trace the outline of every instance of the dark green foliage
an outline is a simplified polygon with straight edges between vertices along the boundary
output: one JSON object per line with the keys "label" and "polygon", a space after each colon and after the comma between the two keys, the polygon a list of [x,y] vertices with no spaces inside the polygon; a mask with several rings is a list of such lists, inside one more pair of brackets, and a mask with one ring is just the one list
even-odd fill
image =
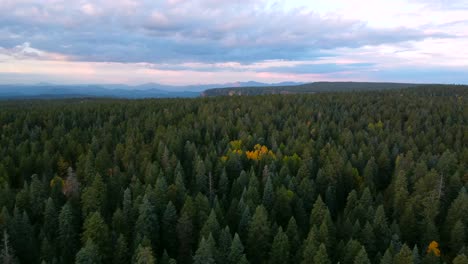
{"label": "dark green foliage", "polygon": [[75,263],[78,264],[97,264],[102,263],[102,257],[99,251],[98,246],[94,244],[92,240],[88,240],[85,244],[85,246],[81,248],[79,252],[77,253]]}
{"label": "dark green foliage", "polygon": [[113,251],[112,258],[112,263],[119,264],[123,264],[128,263],[129,259],[128,244],[125,238],[122,234],[120,234],[115,244],[112,253]]}
{"label": "dark green foliage", "polygon": [[107,226],[99,212],[95,212],[88,215],[83,225],[83,230],[81,239],[83,246],[89,241],[93,241],[93,242],[97,249],[101,258],[106,258],[109,251],[109,231]]}
{"label": "dark green foliage", "polygon": [[156,258],[155,258],[152,250],[150,245],[143,245],[147,243],[142,242],[144,243],[141,244],[136,248],[135,255],[133,263],[138,264],[156,264]]}
{"label": "dark green foliage", "polygon": [[134,245],[137,246],[141,243],[145,237],[149,239],[150,243],[154,243],[157,241],[159,229],[159,224],[158,220],[157,215],[154,208],[151,204],[147,196],[145,195],[142,202],[139,207],[139,212],[138,217],[135,224]]}
{"label": "dark green foliage", "polygon": [[[427,86],[412,89],[359,92],[212,98],[144,100],[78,99],[50,101],[1,101],[0,107],[0,232],[8,235],[7,247],[2,239],[2,256],[23,263],[86,263],[90,262],[115,263],[185,263],[340,263],[344,264],[365,263],[466,263],[468,228],[467,160],[468,152],[466,108],[468,92],[465,86]],[[426,251],[432,240],[439,243],[440,257]]]}
{"label": "dark green foliage", "polygon": [[1,244],[0,249],[0,259],[1,263],[8,264],[16,264],[17,262],[17,258],[16,260],[15,254],[12,247],[11,248],[9,237],[6,231],[7,230],[5,230],[2,235],[2,239],[0,240]]}
{"label": "dark green foliage", "polygon": [[413,264],[414,262],[413,258],[413,254],[409,247],[405,244],[404,244],[400,250],[400,252],[399,253],[395,255],[393,263],[396,264]]}
{"label": "dark green foliage", "polygon": [[234,264],[245,263],[247,262],[246,257],[244,253],[244,247],[237,233],[236,233],[232,242],[230,250],[228,257],[228,264]]}
{"label": "dark green foliage", "polygon": [[313,259],[313,263],[316,264],[331,264],[331,261],[329,260],[325,245],[323,244],[321,244],[318,249]]}
{"label": "dark green foliage", "polygon": [[271,232],[270,223],[268,219],[268,215],[266,209],[260,205],[256,209],[249,226],[248,232],[247,247],[247,252],[250,259],[255,263],[262,263],[268,259],[268,255],[270,247],[271,239]]}
{"label": "dark green foliage", "polygon": [[207,238],[203,237],[196,252],[194,257],[193,258],[193,263],[198,264],[212,264],[216,263],[215,260],[215,252],[216,248],[215,246],[215,242],[213,238],[210,234]]}
{"label": "dark green foliage", "polygon": [[59,232],[58,241],[67,241],[67,243],[58,243],[60,252],[60,260],[65,263],[71,263],[74,258],[75,254],[79,248],[79,239],[78,222],[74,213],[72,207],[70,203],[66,203],[62,208],[59,217]]}
{"label": "dark green foliage", "polygon": [[288,262],[290,255],[290,247],[287,235],[286,234],[280,226],[273,240],[270,253],[270,259],[269,263],[283,264]]}
{"label": "dark green foliage", "polygon": [[218,242],[217,251],[216,262],[218,263],[222,263],[227,262],[230,251],[232,244],[232,239],[229,227],[227,226],[222,230],[221,230]]}
{"label": "dark green foliage", "polygon": [[368,258],[366,251],[364,247],[363,246],[356,256],[354,260],[353,264],[369,264],[371,263],[369,259]]}
{"label": "dark green foliage", "polygon": [[170,254],[172,256],[176,256],[177,244],[177,237],[176,233],[177,221],[177,214],[175,206],[170,202],[169,202],[164,213],[162,221],[162,244],[165,248]]}

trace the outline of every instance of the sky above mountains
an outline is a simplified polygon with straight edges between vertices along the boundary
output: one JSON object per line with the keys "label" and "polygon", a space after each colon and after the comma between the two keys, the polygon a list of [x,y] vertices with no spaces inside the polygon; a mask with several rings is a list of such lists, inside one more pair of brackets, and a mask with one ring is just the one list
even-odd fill
{"label": "sky above mountains", "polygon": [[405,82],[468,83],[468,0],[298,0],[278,1],[256,0],[120,0],[71,1],[65,0],[0,0],[0,83],[27,83],[48,82],[68,84],[85,83],[115,83],[136,84],[154,82],[177,85],[208,83],[219,83],[250,80],[264,82],[299,81],[384,81]]}

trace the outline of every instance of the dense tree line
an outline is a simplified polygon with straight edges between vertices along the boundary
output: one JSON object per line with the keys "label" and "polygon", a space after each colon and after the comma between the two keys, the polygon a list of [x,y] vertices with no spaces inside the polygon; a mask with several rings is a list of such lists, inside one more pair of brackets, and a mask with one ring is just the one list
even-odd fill
{"label": "dense tree line", "polygon": [[393,91],[260,96],[186,99],[132,100],[79,99],[52,101],[6,101],[0,103],[0,262],[7,263],[278,263],[391,263],[396,264],[467,263],[468,215],[468,162],[467,91],[464,87],[432,87]]}
{"label": "dense tree line", "polygon": [[405,83],[365,82],[316,82],[312,83],[309,83],[297,85],[279,86],[250,87],[215,88],[206,90],[201,94],[204,96],[222,96],[245,95],[256,95],[279,94],[295,94],[299,93],[344,92],[367,91],[388,90],[394,90],[415,87],[422,87],[433,88],[437,85],[426,85]]}

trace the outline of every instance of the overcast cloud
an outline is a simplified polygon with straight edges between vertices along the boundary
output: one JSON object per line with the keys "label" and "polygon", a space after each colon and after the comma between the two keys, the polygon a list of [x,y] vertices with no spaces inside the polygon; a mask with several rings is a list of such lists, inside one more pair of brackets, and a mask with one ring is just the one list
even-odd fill
{"label": "overcast cloud", "polygon": [[47,0],[0,0],[0,83],[31,83],[40,81],[70,83],[131,83],[158,82],[172,84],[213,83],[254,80],[268,82],[283,81],[362,80],[378,81],[382,80],[424,82],[429,79],[424,74],[431,74],[431,82],[445,82],[468,83],[468,43],[468,6],[466,1],[439,1],[433,0],[359,1],[355,0],[307,1],[294,0],[286,2],[259,0],[199,0],[193,1],[171,0],[159,1],[107,0],[85,1]]}

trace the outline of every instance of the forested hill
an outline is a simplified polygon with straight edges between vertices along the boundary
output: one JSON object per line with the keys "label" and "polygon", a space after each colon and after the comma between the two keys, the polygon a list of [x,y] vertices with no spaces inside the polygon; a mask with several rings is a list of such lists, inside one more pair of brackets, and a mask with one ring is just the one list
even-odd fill
{"label": "forested hill", "polygon": [[206,89],[201,96],[215,96],[250,95],[273,94],[285,94],[308,93],[331,92],[354,91],[368,91],[377,90],[400,89],[419,86],[422,84],[398,83],[393,83],[361,82],[316,82],[312,83],[290,86],[276,86],[254,87],[241,87]]}
{"label": "forested hill", "polygon": [[385,264],[466,264],[468,253],[468,89],[464,86],[435,86],[422,88],[366,92],[221,97],[186,99],[152,99],[138,100],[90,99],[0,101],[0,263],[83,263],[234,264],[288,264],[331,263],[354,264],[380,263]]}

